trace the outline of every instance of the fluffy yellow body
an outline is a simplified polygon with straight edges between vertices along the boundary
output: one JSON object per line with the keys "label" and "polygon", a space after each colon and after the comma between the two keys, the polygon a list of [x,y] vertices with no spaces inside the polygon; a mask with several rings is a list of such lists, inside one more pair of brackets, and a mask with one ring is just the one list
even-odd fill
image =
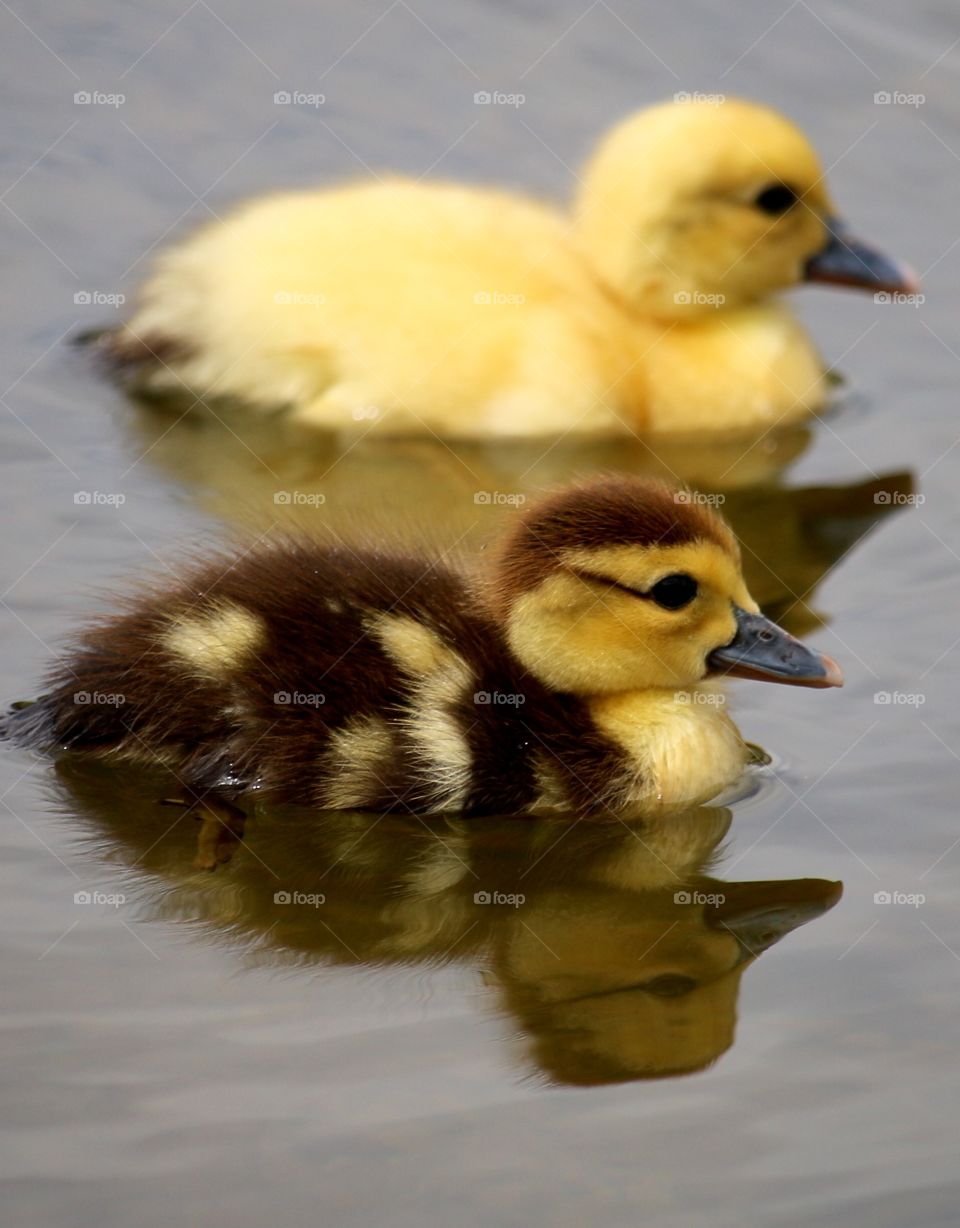
{"label": "fluffy yellow body", "polygon": [[[650,108],[613,129],[585,171],[579,198],[568,212],[498,189],[394,179],[266,196],[211,224],[161,256],[125,333],[157,349],[164,361],[147,380],[156,388],[186,387],[203,396],[235,396],[261,409],[291,407],[297,418],[326,429],[470,437],[753,429],[804,418],[825,403],[823,364],[807,335],[772,294],[800,280],[805,260],[824,243],[828,205],[817,160],[801,132],[766,108],[730,101],[719,110],[691,105]],[[749,201],[770,178],[796,184],[805,201],[779,220],[762,215]]]}

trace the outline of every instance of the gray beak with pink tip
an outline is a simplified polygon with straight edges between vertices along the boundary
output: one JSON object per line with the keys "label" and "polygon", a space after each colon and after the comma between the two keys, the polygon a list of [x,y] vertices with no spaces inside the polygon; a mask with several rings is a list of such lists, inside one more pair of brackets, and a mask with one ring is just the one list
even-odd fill
{"label": "gray beak with pink tip", "polygon": [[878,292],[913,294],[919,290],[919,280],[915,273],[905,265],[893,260],[871,246],[853,237],[839,219],[828,217],[826,221],[828,240],[823,249],[808,260],[804,272],[805,281],[846,286]]}
{"label": "gray beak with pink tip", "polygon": [[710,676],[732,676],[801,686],[823,688],[843,685],[843,676],[840,667],[832,658],[816,653],[762,614],[749,612],[734,606],[737,628],[733,641],[709,653],[707,663]]}

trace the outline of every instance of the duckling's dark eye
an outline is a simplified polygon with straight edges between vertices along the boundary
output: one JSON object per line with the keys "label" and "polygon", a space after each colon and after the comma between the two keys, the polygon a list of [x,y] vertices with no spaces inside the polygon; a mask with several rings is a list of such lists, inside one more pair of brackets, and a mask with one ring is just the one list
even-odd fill
{"label": "duckling's dark eye", "polygon": [[753,203],[758,209],[767,214],[773,216],[784,213],[796,203],[798,198],[796,192],[788,186],[783,184],[773,184],[762,191],[756,196]]}
{"label": "duckling's dark eye", "polygon": [[648,594],[650,598],[663,608],[670,610],[677,610],[687,605],[697,596],[698,590],[697,580],[685,573],[675,573],[662,578],[650,589]]}

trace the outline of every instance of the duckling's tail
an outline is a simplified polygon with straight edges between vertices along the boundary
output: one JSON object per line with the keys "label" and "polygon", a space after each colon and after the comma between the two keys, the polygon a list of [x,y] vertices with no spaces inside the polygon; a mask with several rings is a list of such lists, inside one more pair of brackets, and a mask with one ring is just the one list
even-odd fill
{"label": "duckling's tail", "polygon": [[126,325],[87,329],[74,335],[71,339],[73,345],[89,350],[96,363],[122,384],[139,385],[152,373],[165,370],[191,357],[192,349],[180,339],[154,333],[141,335],[134,332]]}
{"label": "duckling's tail", "polygon": [[47,754],[56,754],[66,751],[105,751],[116,747],[128,731],[115,721],[116,708],[109,706],[100,708],[89,703],[89,692],[74,690],[71,684],[29,701],[19,701],[11,704],[6,713],[0,714],[0,739],[21,747]]}
{"label": "duckling's tail", "polygon": [[18,701],[12,704],[5,713],[0,714],[0,741],[7,741],[19,746],[33,749],[48,750],[55,740],[54,723],[54,707],[50,696],[42,696],[34,701]]}

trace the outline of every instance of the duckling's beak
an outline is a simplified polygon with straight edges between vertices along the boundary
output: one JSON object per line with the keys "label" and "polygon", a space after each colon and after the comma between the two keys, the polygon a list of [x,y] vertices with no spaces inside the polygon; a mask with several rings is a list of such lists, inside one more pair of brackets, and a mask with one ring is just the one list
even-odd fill
{"label": "duckling's beak", "polygon": [[705,909],[704,920],[709,927],[729,931],[741,944],[741,960],[745,961],[761,954],[793,930],[833,908],[843,894],[843,883],[817,879],[793,880],[719,884],[722,903]]}
{"label": "duckling's beak", "polygon": [[909,267],[887,257],[877,250],[854,238],[839,219],[826,217],[828,239],[826,246],[807,261],[805,268],[805,281],[855,287],[877,292],[912,294],[919,290],[919,278]]}
{"label": "duckling's beak", "polygon": [[829,656],[818,654],[761,614],[749,612],[734,606],[737,630],[734,639],[727,645],[714,650],[707,658],[708,672],[713,676],[722,675],[821,688],[843,685],[843,676],[839,665]]}

